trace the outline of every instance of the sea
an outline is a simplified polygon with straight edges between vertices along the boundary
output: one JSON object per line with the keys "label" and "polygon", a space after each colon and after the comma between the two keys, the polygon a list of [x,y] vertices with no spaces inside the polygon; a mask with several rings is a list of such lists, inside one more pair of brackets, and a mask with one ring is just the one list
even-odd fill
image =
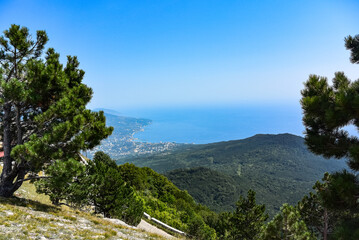
{"label": "sea", "polygon": [[268,104],[219,106],[169,107],[155,108],[117,109],[120,114],[124,116],[151,119],[152,123],[144,128],[142,132],[137,132],[134,136],[137,141],[154,143],[163,142],[189,143],[202,144],[224,141],[243,139],[258,134],[274,134],[289,133],[303,137],[304,127],[302,123],[302,111],[299,103],[297,104]]}

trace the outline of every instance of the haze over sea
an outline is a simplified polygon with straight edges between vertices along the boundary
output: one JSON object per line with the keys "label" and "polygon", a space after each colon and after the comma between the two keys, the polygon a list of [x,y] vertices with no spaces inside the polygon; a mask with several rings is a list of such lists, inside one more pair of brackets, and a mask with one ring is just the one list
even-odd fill
{"label": "haze over sea", "polygon": [[270,134],[289,133],[301,136],[303,135],[304,128],[302,124],[300,103],[296,104],[269,104],[267,105],[261,104],[221,106],[209,107],[175,107],[120,110],[121,115],[134,117],[152,119],[152,124],[146,127],[143,132],[138,132],[134,136],[138,141],[153,142],[167,142],[203,144],[207,143],[241,139],[249,137],[258,134]]}

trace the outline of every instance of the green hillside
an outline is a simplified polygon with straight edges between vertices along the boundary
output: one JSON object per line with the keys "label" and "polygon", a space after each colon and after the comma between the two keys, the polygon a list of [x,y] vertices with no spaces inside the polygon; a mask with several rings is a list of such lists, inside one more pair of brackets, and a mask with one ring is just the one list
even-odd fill
{"label": "green hillside", "polygon": [[191,196],[199,202],[207,206],[210,206],[212,210],[219,212],[227,208],[223,206],[234,206],[235,201],[237,201],[238,195],[242,193],[237,186],[236,178],[228,175],[208,168],[200,167],[188,169],[178,169],[170,171],[166,175],[178,188],[183,189],[187,189]]}
{"label": "green hillside", "polygon": [[[278,211],[280,206],[285,202],[294,204],[310,191],[315,181],[321,178],[326,171],[331,172],[345,167],[345,162],[341,160],[328,160],[315,155],[308,151],[303,138],[290,134],[268,135],[260,134],[246,139],[240,140],[199,145],[184,146],[180,149],[143,157],[137,157],[118,160],[118,163],[131,162],[138,166],[146,166],[162,173],[167,173],[167,177],[182,189],[186,189],[199,202],[207,205],[212,209],[217,211],[228,210],[233,210],[234,203],[238,200],[238,195],[252,189],[257,192],[258,202],[266,204],[268,210],[271,215]],[[204,167],[217,172],[212,173],[205,169],[191,169],[198,167]],[[217,192],[223,194],[220,196],[213,196],[210,192]],[[201,176],[203,181],[198,181]],[[181,170],[169,172],[176,169]],[[198,187],[195,183],[202,185]],[[203,196],[208,196],[204,200]]]}
{"label": "green hillside", "polygon": [[215,231],[208,226],[205,217],[217,215],[201,204],[197,204],[193,198],[185,191],[179,189],[170,181],[164,176],[147,167],[140,168],[135,166],[136,165],[126,163],[118,166],[122,177],[125,182],[135,189],[144,202],[144,211],[157,219],[164,222],[169,225],[185,232],[190,233],[191,226],[194,225],[193,219],[199,219],[199,221],[203,223],[202,230],[206,232],[209,236],[214,235]]}

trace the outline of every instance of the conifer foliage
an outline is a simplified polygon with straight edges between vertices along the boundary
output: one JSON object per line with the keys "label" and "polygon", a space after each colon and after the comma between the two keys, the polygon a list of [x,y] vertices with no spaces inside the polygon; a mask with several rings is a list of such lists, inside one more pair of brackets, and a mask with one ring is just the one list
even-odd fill
{"label": "conifer foliage", "polygon": [[273,220],[263,227],[260,238],[262,240],[280,240],[284,239],[303,240],[314,240],[315,238],[312,233],[308,230],[306,225],[302,219],[298,210],[298,209],[294,207],[287,204],[284,204],[281,209],[281,212],[274,217]]}
{"label": "conifer foliage", "polygon": [[[329,239],[338,239],[332,236],[339,233],[342,225],[348,226],[348,218],[350,221],[354,218],[357,211],[355,209],[355,204],[349,204],[354,208],[348,208],[348,203],[344,201],[345,197],[343,196],[347,195],[347,200],[352,201],[351,192],[351,185],[355,184],[352,173],[351,175],[346,171],[331,174],[325,173],[321,183],[319,180],[313,187],[315,193],[311,192],[300,201],[297,207],[302,218],[310,231],[316,235],[318,239],[328,240]],[[359,190],[357,186],[357,190]]]}
{"label": "conifer foliage", "polygon": [[[359,126],[359,80],[351,81],[347,78],[343,72],[337,72],[334,77],[332,86],[328,84],[327,78],[315,75],[311,75],[305,84],[305,88],[302,91],[302,97],[301,102],[304,113],[303,121],[306,128],[306,132],[305,141],[311,151],[317,154],[323,155],[325,157],[334,157],[339,158],[346,157],[349,159],[348,163],[350,168],[356,171],[359,171],[359,139],[354,136],[349,136],[349,134],[343,127],[353,124],[358,130]],[[351,61],[354,63],[359,63],[359,35],[352,37],[350,36],[346,38],[346,46],[351,52]]]}
{"label": "conifer foliage", "polygon": [[268,215],[265,211],[265,205],[257,204],[255,199],[256,193],[250,189],[247,194],[247,198],[240,196],[239,200],[236,203],[236,208],[234,212],[223,212],[219,214],[217,219],[213,225],[217,232],[219,239],[228,240],[235,240],[239,239],[248,240],[254,240],[259,239],[261,231],[264,225],[266,220],[268,219]]}
{"label": "conifer foliage", "polygon": [[102,213],[107,217],[115,217],[121,219],[130,224],[137,225],[140,221],[143,214],[143,202],[141,198],[135,194],[134,189],[123,180],[120,173],[119,168],[114,160],[113,160],[106,154],[102,152],[97,152],[94,157],[93,161],[89,162],[87,174],[87,180],[86,182],[88,194],[84,195],[83,197],[88,199],[89,203],[95,207],[95,212]]}
{"label": "conifer foliage", "polygon": [[229,239],[233,239],[233,240],[237,239],[250,240],[258,239],[261,228],[268,217],[268,214],[265,214],[265,205],[256,205],[255,194],[254,190],[249,190],[247,198],[240,196],[239,200],[236,204],[237,207],[231,218],[229,219],[230,223],[230,230]]}
{"label": "conifer foliage", "polygon": [[[16,25],[12,25],[0,38],[0,125],[2,136],[4,154],[3,161],[3,170],[0,177],[0,196],[9,197],[20,187],[23,181],[36,178],[38,172],[47,168],[60,161],[72,159],[79,160],[78,153],[82,150],[90,149],[99,144],[101,140],[110,135],[113,129],[105,126],[105,118],[103,112],[95,113],[85,108],[92,96],[92,89],[83,84],[84,71],[78,68],[79,64],[77,57],[68,56],[66,66],[62,65],[59,60],[59,54],[52,48],[48,49],[43,57],[43,51],[48,40],[46,31],[37,31],[36,37],[32,37],[27,28]],[[26,174],[30,174],[30,178],[25,178]]]}
{"label": "conifer foliage", "polygon": [[297,207],[300,212],[302,218],[306,224],[309,230],[316,235],[319,239],[327,240],[332,231],[337,220],[338,211],[331,211],[326,207],[324,203],[324,199],[321,197],[321,193],[327,191],[328,187],[328,181],[330,176],[327,172],[322,179],[323,183],[317,181],[313,188],[316,193],[310,192],[309,195],[303,197],[303,199],[299,202]]}
{"label": "conifer foliage", "polygon": [[134,189],[129,184],[124,181],[120,170],[115,161],[111,159],[108,155],[102,152],[96,152],[93,159],[88,161],[85,165],[74,160],[62,161],[58,161],[53,166],[48,168],[46,173],[54,177],[42,179],[36,182],[37,192],[47,194],[55,205],[65,204],[75,207],[94,207],[95,213],[103,214],[106,217],[120,219],[131,225],[137,225],[141,220],[144,211],[143,204],[143,200],[136,194]]}
{"label": "conifer foliage", "polygon": [[[328,158],[332,157],[339,158],[345,157],[349,166],[354,172],[343,171],[335,173],[325,179],[325,191],[318,191],[318,196],[313,195],[309,198],[303,200],[305,204],[312,207],[317,205],[319,210],[325,214],[339,210],[343,213],[349,213],[342,216],[334,221],[337,225],[333,231],[332,236],[359,236],[359,231],[357,225],[359,221],[358,215],[359,209],[359,184],[358,175],[354,174],[359,170],[359,140],[355,133],[352,137],[344,127],[352,124],[358,132],[359,126],[359,80],[351,81],[347,78],[343,72],[336,72],[333,80],[333,84],[329,85],[326,78],[315,75],[311,75],[305,84],[305,88],[302,91],[302,97],[301,102],[304,115],[303,120],[306,130],[305,140],[309,149],[313,152]],[[351,51],[350,61],[353,63],[359,63],[359,35],[353,36],[349,36],[345,38],[345,45],[347,49]],[[305,219],[315,226],[319,223],[313,223],[311,219],[307,218]],[[318,222],[329,223],[327,218]],[[344,237],[339,239],[357,239],[357,237],[353,238]],[[329,229],[327,225],[326,228],[327,234]],[[313,220],[318,220],[318,216]]]}

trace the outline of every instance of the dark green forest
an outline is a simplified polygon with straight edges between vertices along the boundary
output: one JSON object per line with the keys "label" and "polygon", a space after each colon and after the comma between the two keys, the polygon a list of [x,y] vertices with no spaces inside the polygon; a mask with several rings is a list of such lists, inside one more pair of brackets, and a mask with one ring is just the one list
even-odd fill
{"label": "dark green forest", "polygon": [[217,171],[203,167],[194,167],[196,168],[184,169],[177,169],[168,172],[164,175],[180,189],[186,189],[196,201],[210,207],[213,211],[219,212],[234,208],[235,202],[241,194],[246,193],[239,188],[235,178]]}
{"label": "dark green forest", "polygon": [[172,152],[167,152],[150,156],[118,160],[117,163],[130,162],[140,166],[146,166],[166,175],[175,184],[181,189],[187,190],[198,202],[206,205],[217,212],[233,210],[240,194],[244,194],[250,189],[256,190],[258,202],[265,204],[270,215],[273,216],[285,202],[295,204],[306,194],[310,192],[315,182],[322,177],[324,172],[332,172],[343,169],[346,165],[345,160],[328,160],[309,152],[302,137],[289,134],[270,135],[260,134],[248,139],[200,145],[189,145]]}

